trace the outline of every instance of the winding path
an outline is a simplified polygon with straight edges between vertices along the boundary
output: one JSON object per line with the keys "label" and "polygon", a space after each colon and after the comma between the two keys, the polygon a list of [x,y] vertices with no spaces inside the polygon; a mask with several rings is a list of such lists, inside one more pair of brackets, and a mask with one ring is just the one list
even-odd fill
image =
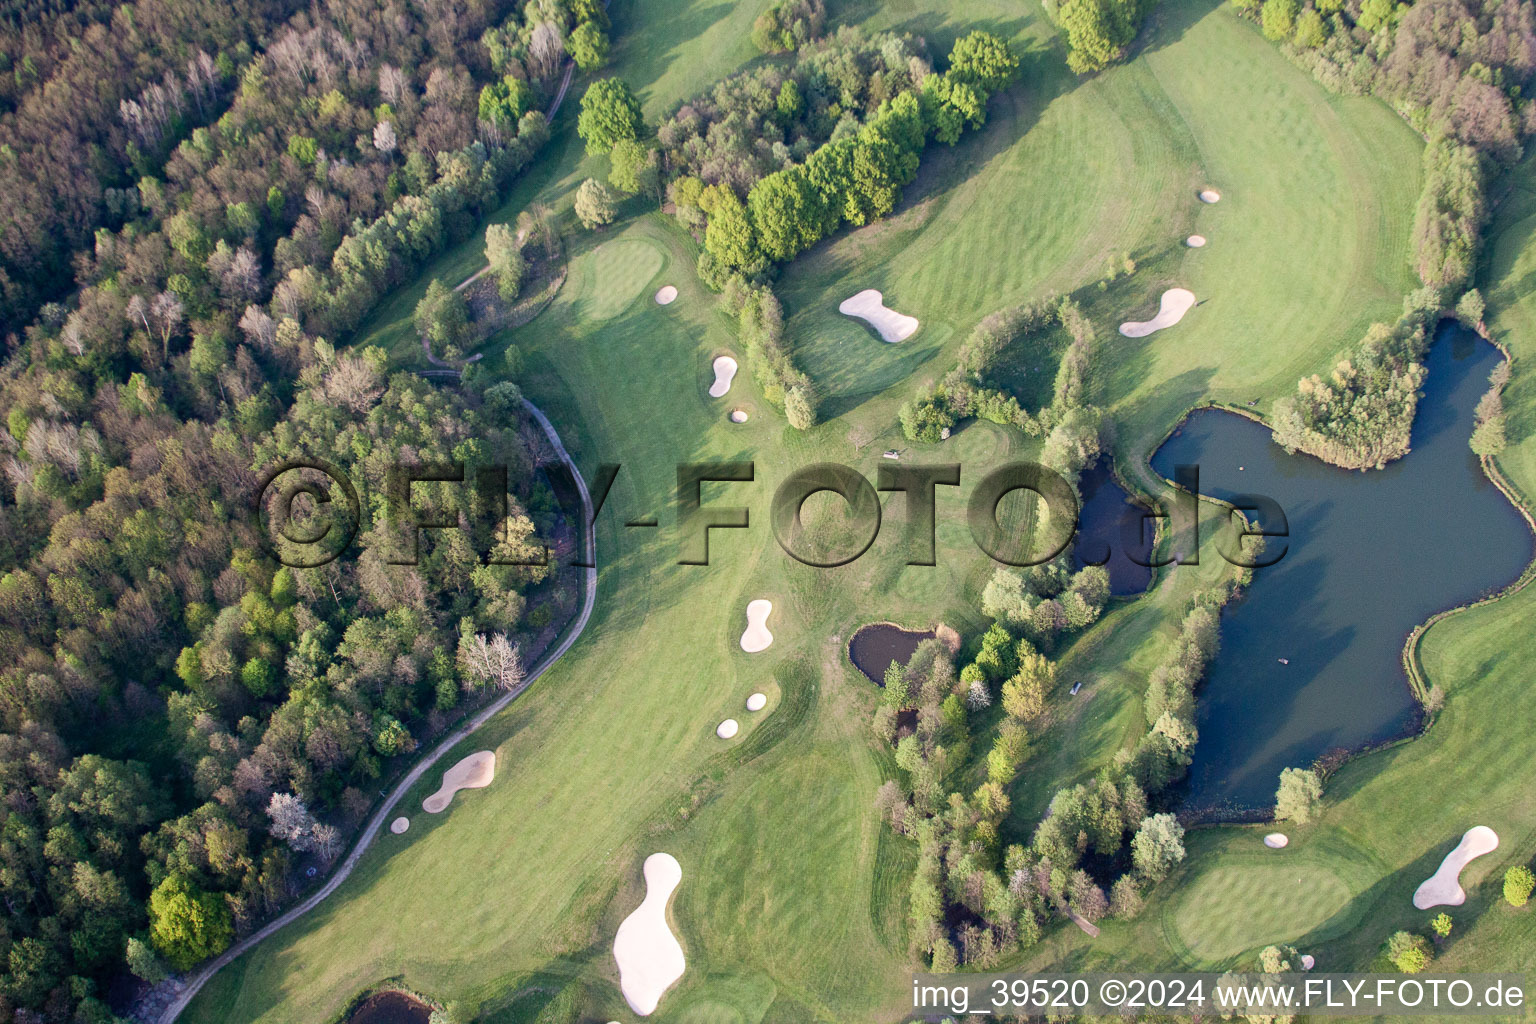
{"label": "winding path", "polygon": [[[391,815],[392,809],[447,753],[506,708],[570,649],[589,621],[596,599],[597,571],[595,567],[584,569],[584,596],[579,613],[562,641],[529,671],[519,686],[498,698],[437,744],[436,748],[399,781],[359,835],[350,853],[321,888],[296,906],[237,943],[191,975],[176,996],[157,1019],[157,1024],[172,1024],[202,988],[222,968],[318,906],[347,880]],[[545,413],[524,398],[523,407],[541,427],[556,454],[571,473],[578,490],[585,522],[582,529],[585,563],[596,566],[593,507],[587,485]]]}

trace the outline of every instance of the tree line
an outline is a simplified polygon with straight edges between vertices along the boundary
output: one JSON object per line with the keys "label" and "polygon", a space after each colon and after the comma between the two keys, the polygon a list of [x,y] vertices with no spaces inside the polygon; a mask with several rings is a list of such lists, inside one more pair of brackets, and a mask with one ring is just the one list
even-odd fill
{"label": "tree line", "polygon": [[[954,364],[938,382],[928,384],[902,406],[898,415],[907,439],[937,444],[956,425],[970,416],[1016,427],[1030,436],[1045,436],[1042,463],[1072,479],[1099,457],[1100,411],[1088,402],[1089,377],[1095,345],[1095,329],[1073,299],[1052,298],[996,312],[984,318],[961,345]],[[1024,409],[997,371],[999,360],[1011,349],[1059,327],[1071,338],[1059,361],[1051,405],[1032,413]]]}

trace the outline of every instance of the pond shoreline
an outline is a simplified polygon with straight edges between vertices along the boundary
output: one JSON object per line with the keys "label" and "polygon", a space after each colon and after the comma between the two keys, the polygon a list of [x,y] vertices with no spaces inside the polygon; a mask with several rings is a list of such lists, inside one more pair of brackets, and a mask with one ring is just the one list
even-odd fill
{"label": "pond shoreline", "polygon": [[[1510,360],[1510,354],[1504,346],[1488,339],[1463,335],[1446,320],[1437,327],[1434,341],[1426,353],[1425,360],[1442,363],[1439,374],[1432,373],[1415,419],[1414,451],[1426,447],[1432,452],[1430,463],[1421,462],[1413,464],[1412,471],[1418,477],[1429,465],[1442,463],[1454,453],[1465,451],[1469,469],[1472,458],[1463,429],[1470,431],[1470,408],[1460,408],[1475,384],[1477,398],[1486,392],[1481,379],[1475,376],[1476,362],[1467,365],[1454,375],[1450,372],[1468,359],[1490,363],[1490,369]],[[1399,727],[1386,734],[1347,743],[1325,745],[1313,755],[1298,752],[1297,763],[1303,766],[1315,759],[1330,771],[1353,759],[1424,735],[1433,724],[1435,714],[1427,708],[1429,683],[1419,658],[1419,643],[1434,624],[1461,611],[1495,601],[1523,589],[1536,577],[1536,548],[1527,546],[1520,562],[1521,568],[1513,580],[1488,584],[1472,597],[1447,594],[1454,602],[1429,614],[1403,633],[1399,646],[1400,678],[1406,685],[1408,701],[1403,710],[1405,716]],[[1183,814],[1203,823],[1217,823],[1265,820],[1270,814],[1267,806],[1253,800],[1233,800],[1228,796],[1202,802],[1198,791],[1202,788],[1193,772],[1183,785],[1185,792]],[[1209,402],[1189,408],[1168,430],[1145,457],[1145,464],[1154,476],[1170,487],[1177,487],[1152,462],[1178,434],[1199,421],[1201,414],[1217,411],[1233,414],[1265,431],[1272,452],[1285,450],[1274,444],[1271,428],[1262,415],[1251,408],[1235,407],[1223,402]],[[1523,523],[1524,544],[1536,544],[1536,518],[1529,503],[1506,481],[1494,457],[1479,457],[1478,479],[1493,486],[1499,503],[1513,509]],[[1500,514],[1484,507],[1482,520],[1470,520],[1491,525],[1483,525],[1476,540],[1481,540],[1482,533],[1500,534],[1498,541],[1507,548],[1510,542],[1509,522],[1497,522]],[[1308,452],[1289,453],[1288,458],[1302,457],[1302,466],[1326,467],[1328,472],[1337,470],[1354,478],[1365,476],[1364,472],[1337,466]],[[1367,478],[1374,480],[1387,480],[1406,471],[1401,468],[1407,460],[1407,455]],[[1315,674],[1302,681],[1303,690],[1315,679],[1324,678],[1330,663],[1339,652],[1318,652],[1323,659]],[[1208,681],[1196,699],[1203,720],[1212,707],[1210,685]],[[1220,673],[1224,662],[1232,663],[1231,651],[1225,651],[1217,656],[1211,672]],[[1488,352],[1478,352],[1477,341],[1490,341],[1490,347],[1497,350],[1498,358],[1490,361]],[[1349,634],[1344,647],[1352,645],[1355,625],[1345,616],[1343,633]],[[1465,490],[1455,495],[1471,504],[1488,500]],[[1231,507],[1219,494],[1203,493],[1201,499]],[[1262,733],[1250,736],[1255,746],[1269,742],[1276,737]],[[1477,566],[1483,577],[1500,562],[1491,559]],[[1229,689],[1222,694],[1230,718],[1233,692]],[[1231,639],[1231,620],[1224,615],[1224,641]],[[1196,753],[1198,770],[1202,745],[1210,755],[1210,744],[1203,739]],[[1262,713],[1245,716],[1251,726],[1253,720],[1262,720]],[[1262,590],[1261,597],[1273,599],[1273,592]],[[1479,578],[1478,573],[1470,573],[1471,583],[1475,585]],[[1332,643],[1340,640],[1336,632],[1328,634]],[[1229,745],[1233,742],[1229,729],[1224,738]],[[1213,487],[1208,490],[1220,492],[1231,488]],[[1434,389],[1438,386],[1446,391],[1438,396]],[[1253,791],[1254,785],[1250,778],[1246,787]],[[1300,700],[1298,689],[1291,695]],[[1450,430],[1451,437],[1439,436]],[[1250,650],[1248,661],[1255,661]]]}

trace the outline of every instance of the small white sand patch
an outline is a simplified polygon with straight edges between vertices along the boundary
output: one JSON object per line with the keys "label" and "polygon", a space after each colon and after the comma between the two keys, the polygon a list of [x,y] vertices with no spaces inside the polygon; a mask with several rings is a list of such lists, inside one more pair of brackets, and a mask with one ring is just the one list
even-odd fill
{"label": "small white sand patch", "polygon": [[884,341],[890,343],[900,342],[911,336],[919,328],[919,322],[916,318],[896,312],[883,304],[883,292],[873,289],[865,289],[839,304],[839,311],[844,314],[862,319],[874,327]]}
{"label": "small white sand patch", "polygon": [[716,732],[718,737],[722,739],[729,739],[734,737],[739,730],[739,723],[734,719],[727,719],[718,724]]}
{"label": "small white sand patch", "polygon": [[738,370],[738,363],[734,358],[727,356],[720,356],[715,359],[712,365],[715,376],[715,380],[709,388],[707,393],[712,397],[722,397],[729,391],[732,381]]}
{"label": "small white sand patch", "polygon": [[442,785],[439,790],[424,800],[422,806],[424,811],[435,814],[440,813],[448,807],[458,790],[484,788],[490,785],[494,778],[495,764],[495,755],[493,751],[480,751],[466,757],[444,772]]}
{"label": "small white sand patch", "polygon": [[761,710],[766,706],[767,698],[764,693],[758,692],[749,696],[746,702],[746,707],[748,711],[756,712]]}
{"label": "small white sand patch", "polygon": [[739,409],[735,409],[731,411],[729,418],[733,423],[743,423],[748,421],[748,414],[745,410]]}
{"label": "small white sand patch", "polygon": [[1189,236],[1186,240],[1187,247],[1198,248],[1204,247],[1208,242],[1204,236],[1196,234]]}
{"label": "small white sand patch", "polygon": [[1272,849],[1280,849],[1286,847],[1289,841],[1285,834],[1277,833],[1272,833],[1265,836],[1263,841],[1266,846]]}
{"label": "small white sand patch", "polygon": [[1157,331],[1177,324],[1196,303],[1197,299],[1193,292],[1182,288],[1173,288],[1164,292],[1161,298],[1159,313],[1150,321],[1121,323],[1118,331],[1126,337],[1135,338],[1145,337]]}
{"label": "small white sand patch", "polygon": [[405,817],[398,817],[391,822],[390,829],[392,833],[397,835],[405,833],[409,827],[409,819]]}
{"label": "small white sand patch", "polygon": [[658,290],[655,294],[655,300],[657,304],[664,305],[669,305],[677,298],[678,292],[675,286],[667,285]]}
{"label": "small white sand patch", "polygon": [[1413,905],[1418,909],[1423,910],[1442,905],[1459,906],[1465,902],[1466,895],[1459,882],[1459,876],[1469,862],[1496,849],[1499,844],[1498,836],[1490,827],[1479,825],[1467,830],[1459,843],[1444,859],[1436,873],[1421,884],[1413,895]]}
{"label": "small white sand patch", "polygon": [[615,937],[613,952],[620,974],[621,991],[630,1008],[640,1016],[648,1016],[655,1010],[662,996],[685,972],[686,962],[682,948],[667,924],[666,907],[672,893],[681,881],[682,870],[677,860],[668,853],[656,853],[646,858],[643,869],[647,890],[641,905],[620,924]]}
{"label": "small white sand patch", "polygon": [[1315,960],[1314,956],[1308,954],[1304,954],[1300,957],[1303,970],[1310,971],[1315,965]]}
{"label": "small white sand patch", "polygon": [[740,640],[741,649],[749,653],[756,653],[766,649],[773,641],[773,635],[766,627],[766,622],[772,610],[772,602],[765,599],[759,599],[750,602],[746,607],[747,627]]}
{"label": "small white sand patch", "polygon": [[1199,199],[1203,202],[1209,204],[1214,204],[1220,202],[1221,196],[1218,191],[1210,189],[1204,189],[1199,194]]}

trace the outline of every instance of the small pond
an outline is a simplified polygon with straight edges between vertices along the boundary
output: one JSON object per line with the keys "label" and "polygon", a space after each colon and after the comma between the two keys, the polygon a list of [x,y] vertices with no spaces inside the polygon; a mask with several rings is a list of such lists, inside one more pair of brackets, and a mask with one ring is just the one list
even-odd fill
{"label": "small pond", "polygon": [[384,991],[372,995],[357,1007],[347,1019],[346,1024],[428,1024],[431,1014],[431,1008],[408,994],[400,991]]}
{"label": "small pond", "polygon": [[1242,809],[1270,806],[1281,768],[1309,765],[1325,752],[1356,749],[1408,734],[1419,718],[1400,661],[1406,634],[1433,614],[1498,590],[1513,581],[1532,557],[1532,536],[1520,514],[1486,478],[1468,445],[1475,407],[1501,357],[1493,346],[1464,330],[1446,325],[1427,354],[1428,379],[1413,428],[1411,453],[1380,471],[1344,471],[1302,454],[1290,455],[1272,441],[1268,427],[1218,409],[1195,412],[1155,454],[1151,464],[1165,478],[1180,464],[1198,464],[1201,492],[1225,499],[1244,492],[1266,495],[1281,504],[1289,523],[1289,551],[1277,565],[1257,570],[1253,586],[1222,616],[1221,649],[1198,696],[1199,732],[1186,798],[1190,807]]}
{"label": "small pond", "polygon": [[1138,505],[1117,481],[1106,457],[1081,475],[1078,487],[1082,503],[1079,514],[1078,530],[1074,542],[1074,559],[1077,566],[1102,565],[1108,571],[1111,594],[1123,596],[1142,594],[1150,584],[1153,570],[1143,563],[1150,561],[1155,521],[1143,519],[1144,506]]}
{"label": "small pond", "polygon": [[888,623],[877,623],[862,627],[853,636],[849,645],[849,656],[857,668],[878,685],[883,685],[884,675],[892,660],[905,666],[922,641],[936,637],[935,631],[913,631]]}

